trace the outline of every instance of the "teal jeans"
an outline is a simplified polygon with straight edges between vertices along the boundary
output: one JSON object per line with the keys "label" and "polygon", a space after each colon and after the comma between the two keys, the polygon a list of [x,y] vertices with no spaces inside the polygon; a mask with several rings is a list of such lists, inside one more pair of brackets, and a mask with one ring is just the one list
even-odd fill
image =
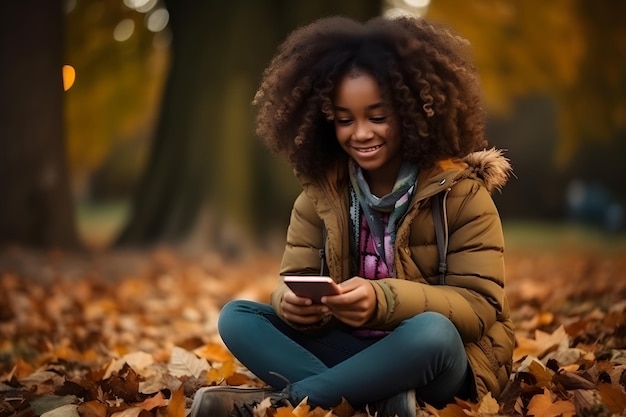
{"label": "teal jeans", "polygon": [[352,328],[337,326],[318,334],[303,333],[292,328],[279,318],[270,305],[249,301],[238,300],[229,302],[222,310],[218,322],[219,334],[228,348],[239,361],[258,377],[277,390],[284,390],[295,405],[307,396],[309,404],[329,408],[339,404],[343,396],[355,407],[361,408],[366,404],[415,388],[417,398],[432,405],[441,406],[457,397],[468,398],[471,385],[471,373],[462,341],[455,326],[443,315],[430,312],[422,313],[404,321],[388,335],[380,338],[360,338],[351,333]]}

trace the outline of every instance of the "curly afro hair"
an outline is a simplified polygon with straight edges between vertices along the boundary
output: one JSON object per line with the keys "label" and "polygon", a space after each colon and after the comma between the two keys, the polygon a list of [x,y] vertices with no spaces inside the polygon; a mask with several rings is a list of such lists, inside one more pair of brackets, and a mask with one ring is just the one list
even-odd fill
{"label": "curly afro hair", "polygon": [[340,79],[350,71],[356,69],[365,71],[378,81],[383,97],[397,116],[405,159],[412,161],[422,167],[432,166],[437,160],[453,157],[463,157],[486,146],[479,79],[469,53],[469,43],[446,28],[419,18],[404,17],[393,19],[378,17],[362,23],[343,17],[334,16],[322,19],[292,32],[282,44],[264,72],[262,80],[253,102],[257,107],[257,134],[272,152],[285,154],[290,165],[300,174],[313,178],[323,175],[326,170],[346,155],[337,142],[333,121],[333,92]]}

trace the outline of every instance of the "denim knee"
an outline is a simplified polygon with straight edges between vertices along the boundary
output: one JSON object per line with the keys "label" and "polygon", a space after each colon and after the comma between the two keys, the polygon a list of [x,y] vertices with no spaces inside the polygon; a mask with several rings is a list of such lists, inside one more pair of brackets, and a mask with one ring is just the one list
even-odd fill
{"label": "denim knee", "polygon": [[222,339],[227,345],[231,342],[240,338],[245,338],[246,331],[246,327],[251,325],[253,321],[251,315],[256,314],[261,311],[257,307],[257,303],[246,300],[233,300],[224,305],[218,317],[217,328],[219,334]]}
{"label": "denim knee", "polygon": [[434,350],[452,355],[464,354],[464,346],[457,329],[449,319],[440,313],[432,312],[425,312],[404,321],[401,326],[407,329],[411,336],[409,342],[422,347],[429,346]]}

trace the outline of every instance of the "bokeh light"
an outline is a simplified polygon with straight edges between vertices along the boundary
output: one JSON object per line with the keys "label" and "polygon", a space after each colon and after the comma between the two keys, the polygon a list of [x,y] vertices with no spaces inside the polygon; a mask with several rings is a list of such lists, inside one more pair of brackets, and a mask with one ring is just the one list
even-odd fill
{"label": "bokeh light", "polygon": [[115,40],[121,42],[125,41],[131,37],[133,33],[135,28],[135,24],[133,20],[128,18],[119,22],[114,29],[113,36]]}
{"label": "bokeh light", "polygon": [[64,65],[62,68],[63,87],[65,92],[71,88],[75,81],[76,76],[76,72],[74,68],[70,65]]}
{"label": "bokeh light", "polygon": [[148,15],[146,19],[146,27],[152,32],[159,32],[166,28],[169,21],[169,12],[164,8],[157,8]]}

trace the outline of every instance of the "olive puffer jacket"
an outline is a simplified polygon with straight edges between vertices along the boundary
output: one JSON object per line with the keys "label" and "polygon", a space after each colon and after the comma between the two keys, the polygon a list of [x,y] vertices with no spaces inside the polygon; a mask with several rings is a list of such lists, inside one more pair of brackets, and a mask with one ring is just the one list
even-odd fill
{"label": "olive puffer jacket", "polygon": [[[505,185],[511,170],[509,162],[499,150],[491,149],[473,153],[462,160],[444,160],[428,171],[420,172],[412,202],[406,215],[398,226],[395,247],[396,278],[371,281],[378,299],[375,314],[365,328],[392,329],[405,319],[426,311],[438,312],[449,318],[456,326],[463,340],[475,381],[475,400],[490,392],[497,398],[508,380],[514,343],[514,331],[504,290],[503,234],[499,215],[489,193]],[[304,190],[294,202],[280,274],[320,274],[320,249],[325,248],[327,268],[332,278],[338,282],[350,279],[350,233],[348,181],[344,166],[322,180],[314,181],[299,178]],[[449,238],[447,256],[448,266],[444,285],[439,285],[439,262],[431,204],[433,195],[444,192],[447,213]],[[280,303],[286,287],[282,281],[272,294],[271,303],[281,318]],[[319,325],[333,325],[331,321]]]}

